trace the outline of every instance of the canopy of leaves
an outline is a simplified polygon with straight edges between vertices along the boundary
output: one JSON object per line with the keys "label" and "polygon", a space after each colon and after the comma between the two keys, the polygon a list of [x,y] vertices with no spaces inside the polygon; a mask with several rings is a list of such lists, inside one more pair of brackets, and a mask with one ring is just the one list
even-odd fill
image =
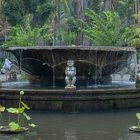
{"label": "canopy of leaves", "polygon": [[133,28],[132,33],[129,39],[129,43],[128,41],[129,45],[130,46],[140,47],[140,27],[135,27],[137,28]]}
{"label": "canopy of leaves", "polygon": [[43,25],[49,16],[52,12],[53,10],[54,12],[54,7],[52,3],[48,0],[17,0],[5,0],[2,6],[2,9],[5,14],[8,18],[9,21],[12,25],[21,24],[23,23],[23,19],[25,15],[32,14],[32,23],[34,26],[39,25]]}

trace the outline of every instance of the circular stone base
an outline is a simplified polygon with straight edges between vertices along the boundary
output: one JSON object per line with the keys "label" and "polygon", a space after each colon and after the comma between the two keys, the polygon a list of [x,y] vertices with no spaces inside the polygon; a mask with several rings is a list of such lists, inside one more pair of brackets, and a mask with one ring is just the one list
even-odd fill
{"label": "circular stone base", "polygon": [[21,133],[29,130],[28,129],[27,127],[21,127],[20,129],[12,130],[7,126],[2,126],[4,127],[0,128],[0,133],[10,134],[14,134]]}
{"label": "circular stone base", "polygon": [[129,127],[129,130],[133,132],[140,133],[140,128],[139,128],[136,126],[133,126]]}

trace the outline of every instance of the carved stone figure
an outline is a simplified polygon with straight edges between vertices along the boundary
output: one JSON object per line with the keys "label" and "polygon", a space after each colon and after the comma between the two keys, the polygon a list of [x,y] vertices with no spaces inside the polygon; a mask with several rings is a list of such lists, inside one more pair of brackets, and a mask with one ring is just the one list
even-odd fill
{"label": "carved stone figure", "polygon": [[17,81],[17,69],[16,71],[17,67],[13,64],[11,67],[11,69],[9,71],[9,76],[8,81]]}
{"label": "carved stone figure", "polygon": [[136,80],[137,76],[138,69],[138,65],[137,65],[135,56],[133,55],[131,58],[129,67],[130,79],[129,80],[134,82]]}
{"label": "carved stone figure", "polygon": [[9,75],[8,81],[17,81],[17,76],[16,72],[12,71],[14,72],[10,72]]}
{"label": "carved stone figure", "polygon": [[138,61],[137,68],[137,72],[140,73],[140,58]]}
{"label": "carved stone figure", "polygon": [[68,60],[67,62],[67,66],[65,70],[65,72],[66,78],[65,76],[66,87],[64,88],[76,88],[74,85],[76,81],[76,68],[74,66],[74,61],[72,60]]}

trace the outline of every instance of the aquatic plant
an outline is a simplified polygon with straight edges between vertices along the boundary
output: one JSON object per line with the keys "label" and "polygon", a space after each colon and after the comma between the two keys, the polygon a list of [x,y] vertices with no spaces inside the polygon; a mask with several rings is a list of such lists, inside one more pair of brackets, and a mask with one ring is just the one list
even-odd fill
{"label": "aquatic plant", "polygon": [[137,128],[139,128],[140,130],[140,113],[136,113],[137,121],[138,119]]}
{"label": "aquatic plant", "polygon": [[2,119],[2,112],[6,111],[5,110],[5,107],[0,104],[0,122]]}
{"label": "aquatic plant", "polygon": [[[0,126],[0,129],[7,129],[7,131],[14,131],[19,130],[23,128],[25,124],[22,124],[21,122],[22,116],[26,118],[27,121],[30,121],[31,119],[31,117],[24,111],[29,110],[30,110],[30,109],[26,103],[22,101],[22,96],[24,95],[24,91],[20,91],[19,102],[18,101],[18,106],[17,108],[11,107],[6,109],[8,112],[8,113],[13,114],[17,116],[17,121],[10,121],[8,124],[8,126]],[[35,127],[36,125],[32,123],[28,123],[28,126]],[[5,110],[5,109],[6,108],[1,106],[0,109],[1,112]],[[14,118],[15,120],[15,117]]]}
{"label": "aquatic plant", "polygon": [[135,132],[140,132],[140,113],[136,113],[137,121],[137,125],[136,125],[129,127],[129,130]]}

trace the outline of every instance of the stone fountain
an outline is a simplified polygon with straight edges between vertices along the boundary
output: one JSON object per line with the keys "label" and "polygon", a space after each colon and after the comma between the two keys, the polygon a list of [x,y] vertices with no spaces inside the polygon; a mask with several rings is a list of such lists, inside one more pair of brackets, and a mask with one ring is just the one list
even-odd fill
{"label": "stone fountain", "polygon": [[[24,98],[32,109],[40,110],[57,111],[71,112],[84,111],[93,111],[99,109],[114,109],[125,108],[140,107],[140,89],[135,88],[136,75],[137,71],[136,50],[135,48],[125,47],[96,47],[92,46],[88,47],[83,47],[79,46],[73,47],[69,46],[57,47],[44,47],[14,47],[6,49],[6,51],[12,53],[16,57],[17,61],[17,65],[24,71],[31,75],[29,79],[31,84],[42,85],[46,88],[41,88],[41,86],[37,86],[37,88],[30,87],[18,88],[20,87],[12,88],[4,87],[2,82],[2,86],[0,90],[0,103],[12,105],[17,103],[18,94],[21,89],[24,89],[25,93]],[[125,80],[118,80],[118,74],[122,77],[125,77]],[[69,90],[72,86],[74,90]],[[71,74],[71,69],[73,71]],[[111,85],[115,87],[109,86]]]}
{"label": "stone fountain", "polygon": [[80,47],[35,47],[37,48],[31,47],[30,48],[24,47],[16,47],[10,48],[6,51],[8,51],[14,54],[18,61],[18,65],[22,68],[21,69],[25,71],[31,75],[31,77],[30,81],[39,82],[47,86],[60,87],[62,88],[65,87],[65,70],[67,66],[67,61],[69,60],[73,60],[76,68],[76,86],[79,87],[84,87],[84,88],[88,86],[101,84],[108,84],[112,83],[112,79],[111,75],[116,73],[129,74],[130,76],[129,80],[127,81],[135,82],[136,66],[136,51],[134,48],[120,47],[82,47],[78,46]]}

